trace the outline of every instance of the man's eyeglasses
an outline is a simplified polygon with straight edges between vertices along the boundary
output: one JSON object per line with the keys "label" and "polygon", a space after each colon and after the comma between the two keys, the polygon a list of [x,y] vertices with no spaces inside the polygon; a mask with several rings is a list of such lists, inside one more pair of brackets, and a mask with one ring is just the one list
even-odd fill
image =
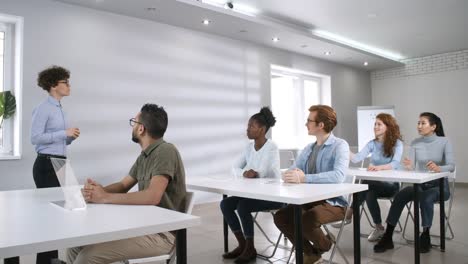
{"label": "man's eyeglasses", "polygon": [[307,123],[319,123],[317,121],[313,120],[307,119]]}
{"label": "man's eyeglasses", "polygon": [[143,125],[144,124],[138,121],[134,118],[130,118],[132,119],[129,119],[129,123],[132,128],[135,124],[139,124]]}
{"label": "man's eyeglasses", "polygon": [[58,83],[63,83],[67,85],[68,87],[70,85],[70,81],[68,80],[64,80],[62,81],[58,81]]}

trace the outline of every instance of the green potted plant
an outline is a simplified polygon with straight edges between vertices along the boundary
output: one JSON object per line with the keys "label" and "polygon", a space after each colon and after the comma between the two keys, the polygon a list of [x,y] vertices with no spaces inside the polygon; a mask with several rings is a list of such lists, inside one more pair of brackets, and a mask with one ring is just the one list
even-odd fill
{"label": "green potted plant", "polygon": [[11,92],[12,91],[3,91],[5,92],[0,92],[0,129],[2,128],[3,122],[4,120],[9,118],[13,116],[16,111],[16,100],[14,96]]}

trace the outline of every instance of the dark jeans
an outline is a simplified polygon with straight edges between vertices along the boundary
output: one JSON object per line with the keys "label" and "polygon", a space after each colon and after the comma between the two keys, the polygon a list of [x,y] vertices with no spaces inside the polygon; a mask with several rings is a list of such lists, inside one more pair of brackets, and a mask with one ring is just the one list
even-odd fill
{"label": "dark jeans", "polygon": [[[51,161],[48,157],[42,156],[38,156],[35,161],[33,168],[33,176],[36,187],[39,188],[60,187],[60,185],[56,175]],[[50,264],[51,260],[58,258],[58,250],[52,251],[37,253],[36,264]]]}
{"label": "dark jeans", "polygon": [[254,225],[253,218],[251,214],[253,212],[278,209],[282,208],[285,205],[282,203],[245,198],[232,196],[222,200],[220,204],[221,210],[226,221],[233,232],[242,231],[240,223],[235,211],[236,209],[241,221],[244,233],[245,238],[253,238],[254,234]]}
{"label": "dark jeans", "polygon": [[[420,185],[419,192],[421,215],[422,223],[422,227],[431,227],[434,213],[434,203],[439,201],[440,197],[439,187],[438,180],[434,181],[423,184]],[[414,190],[413,186],[408,186],[397,193],[395,197],[387,218],[387,223],[395,227],[404,208],[407,203],[414,200]],[[447,179],[445,179],[444,190],[444,198],[446,202],[449,199],[450,195]]]}
{"label": "dark jeans", "polygon": [[368,191],[358,193],[358,205],[361,205],[365,200],[368,207],[374,223],[377,224],[381,224],[382,222],[381,213],[380,208],[378,202],[378,198],[389,198],[394,196],[398,192],[399,188],[399,184],[392,182],[368,181],[362,181],[362,184],[368,184]]}

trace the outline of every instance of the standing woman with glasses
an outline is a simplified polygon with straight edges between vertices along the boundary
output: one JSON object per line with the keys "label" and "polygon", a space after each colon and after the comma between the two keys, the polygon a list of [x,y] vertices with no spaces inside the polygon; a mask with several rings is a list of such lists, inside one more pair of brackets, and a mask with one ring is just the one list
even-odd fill
{"label": "standing woman with glasses", "polygon": [[[62,108],[61,101],[62,98],[70,95],[70,82],[69,84],[70,73],[67,69],[57,66],[53,66],[40,72],[37,81],[39,86],[48,93],[48,97],[33,110],[31,132],[31,142],[35,147],[37,153],[37,157],[33,166],[33,177],[37,188],[59,187],[60,185],[51,162],[50,158],[59,158],[66,159],[67,153],[67,145],[71,144],[75,139],[79,137],[80,133],[79,128],[70,128],[67,121],[65,113]],[[49,264],[51,260],[58,258],[58,250],[53,251],[38,253],[36,263],[39,264]]]}
{"label": "standing woman with glasses", "polygon": [[[375,138],[367,143],[365,147],[356,154],[351,154],[351,162],[355,163],[362,162],[370,154],[370,164],[367,169],[369,171],[392,170],[399,169],[403,150],[403,144],[399,126],[395,118],[389,114],[385,113],[381,113],[376,116],[374,127]],[[368,184],[368,191],[359,193],[357,202],[360,206],[365,200],[370,211],[375,227],[375,228],[368,237],[368,241],[375,242],[381,238],[385,230],[382,224],[381,213],[378,202],[378,198],[384,197],[388,198],[393,196],[399,191],[399,182],[362,181],[363,184]],[[352,219],[353,209],[347,211],[346,218],[346,223],[350,223]]]}
{"label": "standing woman with glasses", "polygon": [[[420,137],[412,141],[411,145],[412,149],[411,152],[415,151],[416,148],[425,149],[425,153],[424,157],[420,157],[416,156],[415,162],[423,162],[427,170],[435,172],[453,172],[455,168],[455,164],[452,146],[444,132],[441,119],[436,114],[425,112],[420,114],[417,127]],[[432,224],[434,212],[434,203],[440,199],[439,183],[438,179],[420,185],[419,192],[422,223],[423,231],[420,237],[420,252],[425,253],[429,252],[431,247],[430,234],[430,228]],[[406,204],[414,199],[414,190],[412,186],[408,186],[397,193],[391,206],[387,219],[387,228],[382,238],[374,247],[374,252],[379,253],[394,248],[392,237],[395,227]],[[449,199],[450,195],[448,181],[445,177],[444,190],[444,197],[445,201]],[[404,164],[406,169],[413,170],[412,161],[405,157]],[[414,153],[409,153],[411,157],[415,157]]]}
{"label": "standing woman with glasses", "polygon": [[[259,113],[253,115],[248,122],[247,133],[247,137],[254,141],[247,145],[242,154],[233,167],[233,174],[240,177],[247,178],[279,178],[280,174],[279,153],[278,148],[274,142],[266,138],[266,134],[270,127],[274,126],[276,121],[271,111],[268,107],[263,107]],[[257,254],[254,244],[254,223],[251,213],[260,211],[278,209],[282,207],[282,203],[231,196],[222,200],[220,206],[224,217],[230,228],[234,234],[238,242],[238,246],[230,252],[223,254],[223,258],[228,259],[235,259],[234,263],[247,263],[256,258]]]}

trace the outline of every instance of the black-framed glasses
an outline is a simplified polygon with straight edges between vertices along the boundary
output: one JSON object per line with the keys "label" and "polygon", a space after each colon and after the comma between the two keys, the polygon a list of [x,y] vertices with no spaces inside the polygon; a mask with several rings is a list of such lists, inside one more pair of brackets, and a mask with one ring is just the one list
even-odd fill
{"label": "black-framed glasses", "polygon": [[317,121],[309,119],[307,119],[307,123],[319,123]]}
{"label": "black-framed glasses", "polygon": [[139,124],[143,125],[144,124],[138,121],[134,118],[130,118],[132,119],[129,119],[129,124],[132,128],[135,124]]}
{"label": "black-framed glasses", "polygon": [[68,80],[63,80],[61,81],[56,82],[59,83],[63,83],[67,85],[68,87],[70,85],[70,81]]}

